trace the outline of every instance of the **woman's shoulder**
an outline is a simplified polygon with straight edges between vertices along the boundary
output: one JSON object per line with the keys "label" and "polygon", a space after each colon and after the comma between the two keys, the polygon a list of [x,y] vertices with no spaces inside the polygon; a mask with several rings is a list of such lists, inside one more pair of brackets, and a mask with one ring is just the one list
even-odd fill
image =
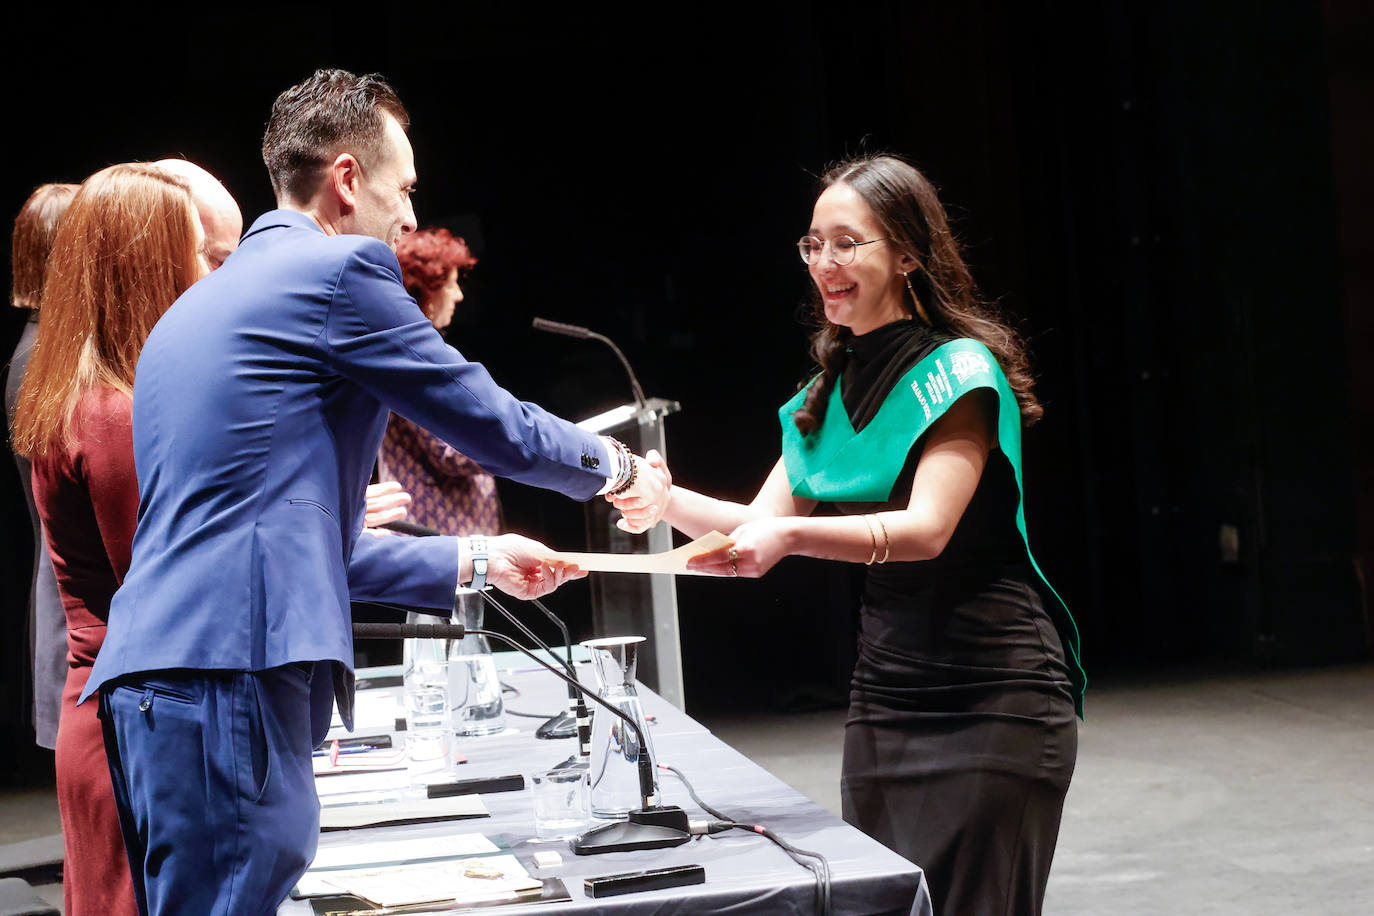
{"label": "woman's shoulder", "polygon": [[131,430],[132,399],[127,392],[107,386],[97,386],[86,390],[79,396],[73,412],[73,427],[79,440],[84,440],[90,435],[113,431]]}
{"label": "woman's shoulder", "polygon": [[76,406],[76,414],[93,419],[131,415],[132,407],[132,398],[128,392],[108,386],[96,386],[83,391],[79,397]]}

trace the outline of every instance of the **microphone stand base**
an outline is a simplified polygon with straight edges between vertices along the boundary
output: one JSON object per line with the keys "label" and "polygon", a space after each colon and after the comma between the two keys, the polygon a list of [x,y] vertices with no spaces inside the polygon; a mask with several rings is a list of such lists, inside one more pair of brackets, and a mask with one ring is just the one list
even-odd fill
{"label": "microphone stand base", "polygon": [[575,717],[569,713],[565,711],[549,719],[537,728],[535,734],[538,739],[562,739],[574,737],[578,734],[578,725]]}
{"label": "microphone stand base", "polygon": [[613,852],[674,847],[689,842],[691,838],[686,813],[678,806],[657,806],[652,808],[639,809],[629,812],[628,821],[615,822],[591,829],[574,839],[572,843],[573,851],[578,855],[592,855]]}

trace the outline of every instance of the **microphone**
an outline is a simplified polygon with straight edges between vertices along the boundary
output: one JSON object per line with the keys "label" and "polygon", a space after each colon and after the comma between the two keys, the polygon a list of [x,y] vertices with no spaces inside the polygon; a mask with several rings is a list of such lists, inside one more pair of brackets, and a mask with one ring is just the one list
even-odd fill
{"label": "microphone", "polygon": [[444,623],[428,624],[352,623],[354,639],[424,638],[429,639],[462,639],[465,633],[465,627],[461,624]]}
{"label": "microphone", "polygon": [[[569,686],[568,693],[569,705],[567,711],[561,712],[538,727],[536,737],[544,739],[567,738],[576,734],[580,736],[579,753],[572,756],[558,767],[577,766],[590,757],[590,743],[591,739],[589,713],[583,700],[581,691]],[[479,594],[529,639],[556,660],[558,658],[553,649],[512,613],[496,600],[489,590],[484,589]],[[568,658],[563,661],[564,671],[576,681],[578,677],[572,665],[569,651]],[[547,614],[553,614],[541,605],[541,609]]]}
{"label": "microphone", "polygon": [[646,400],[638,379],[625,356],[615,343],[605,336],[586,328],[536,317],[531,324],[535,329],[578,339],[588,339],[602,342],[613,351],[623,366],[628,376],[637,407],[643,408]]}
{"label": "microphone", "polygon": [[415,537],[425,537],[442,536],[441,532],[431,528],[403,520],[384,523],[380,528]]}
{"label": "microphone", "polygon": [[[577,855],[590,855],[610,852],[673,847],[689,842],[691,838],[689,821],[686,812],[678,806],[660,806],[655,797],[652,764],[647,752],[639,754],[638,769],[642,807],[628,813],[628,821],[611,823],[588,830],[572,844]],[[511,638],[491,630],[465,627],[461,624],[413,624],[353,623],[353,638],[428,638],[459,639],[470,633],[494,639],[520,652],[579,691],[583,695],[624,721],[634,732],[641,748],[649,747],[646,736],[634,719],[593,692],[586,691],[579,682]]]}

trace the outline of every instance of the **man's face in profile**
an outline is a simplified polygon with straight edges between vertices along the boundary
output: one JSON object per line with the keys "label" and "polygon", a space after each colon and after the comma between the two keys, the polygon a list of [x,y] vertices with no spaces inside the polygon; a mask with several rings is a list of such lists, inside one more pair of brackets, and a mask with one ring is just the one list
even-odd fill
{"label": "man's face in profile", "polygon": [[386,124],[381,153],[364,165],[360,160],[361,176],[355,201],[352,232],[377,238],[390,246],[394,252],[402,235],[414,231],[417,224],[410,198],[417,180],[412,147],[403,129],[392,116],[384,115]]}

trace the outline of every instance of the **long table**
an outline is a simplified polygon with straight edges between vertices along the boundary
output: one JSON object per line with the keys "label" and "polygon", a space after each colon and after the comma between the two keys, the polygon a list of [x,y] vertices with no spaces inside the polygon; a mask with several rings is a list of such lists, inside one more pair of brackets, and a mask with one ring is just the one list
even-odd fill
{"label": "long table", "polygon": [[[672,848],[587,856],[575,856],[568,843],[536,841],[531,792],[526,790],[482,795],[491,817],[326,833],[319,838],[322,847],[394,837],[422,838],[480,831],[521,860],[533,876],[561,878],[571,899],[553,903],[505,904],[496,912],[655,913],[807,914],[816,912],[814,875],[764,837],[736,829]],[[638,687],[658,761],[683,771],[701,798],[737,821],[766,826],[793,845],[826,856],[831,872],[833,913],[931,916],[931,903],[922,871],[917,867],[824,810],[716,738],[709,730],[643,686]],[[533,734],[541,719],[507,716],[507,730],[497,735],[459,740],[458,748],[469,760],[458,767],[457,779],[482,778],[519,773],[527,776],[549,769],[576,751],[576,739],[538,740]],[[706,884],[593,899],[583,893],[583,878],[688,864],[704,866]],[[501,680],[520,691],[505,701],[509,710],[552,713],[567,705],[564,683],[536,667],[504,669]],[[661,802],[681,806],[693,817],[705,817],[676,776],[660,770]],[[537,869],[531,863],[535,851],[555,850],[563,857],[561,866]],[[313,912],[307,901],[288,900],[279,910],[280,916],[299,916]],[[594,682],[588,665],[577,665],[580,680],[589,686]],[[441,913],[458,911],[441,907],[424,912]],[[381,669],[359,675],[393,673]]]}

